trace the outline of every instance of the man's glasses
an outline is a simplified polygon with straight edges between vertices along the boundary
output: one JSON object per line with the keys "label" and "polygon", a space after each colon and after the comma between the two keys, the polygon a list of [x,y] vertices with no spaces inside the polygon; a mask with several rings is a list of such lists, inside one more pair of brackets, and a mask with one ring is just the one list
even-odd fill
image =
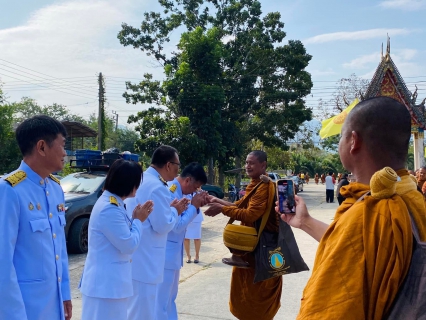
{"label": "man's glasses", "polygon": [[170,161],[169,162],[178,166],[179,167],[182,165],[179,163],[174,162]]}

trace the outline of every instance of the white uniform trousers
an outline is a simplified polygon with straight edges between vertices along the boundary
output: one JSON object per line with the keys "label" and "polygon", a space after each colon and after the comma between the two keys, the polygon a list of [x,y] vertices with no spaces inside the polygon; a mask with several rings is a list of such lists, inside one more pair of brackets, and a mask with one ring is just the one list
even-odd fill
{"label": "white uniform trousers", "polygon": [[135,320],[139,319],[148,320],[156,320],[155,316],[156,294],[158,285],[145,283],[133,280],[133,296],[129,298],[128,317],[129,320]]}
{"label": "white uniform trousers", "polygon": [[176,305],[175,301],[178,293],[179,278],[180,274],[180,270],[176,270],[164,269],[163,283],[159,284],[157,289],[156,308],[157,317],[156,320],[177,320],[178,318]]}
{"label": "white uniform trousers", "polygon": [[82,297],[82,315],[81,320],[127,320],[127,315],[129,298],[115,299],[103,298],[99,298],[87,296],[83,294]]}

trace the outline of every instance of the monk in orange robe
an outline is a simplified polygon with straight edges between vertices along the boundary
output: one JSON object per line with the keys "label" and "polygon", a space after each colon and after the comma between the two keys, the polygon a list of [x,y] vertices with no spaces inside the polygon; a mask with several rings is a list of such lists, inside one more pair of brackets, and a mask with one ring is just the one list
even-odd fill
{"label": "monk in orange robe", "polygon": [[[411,117],[406,107],[395,100],[385,97],[377,97],[360,102],[349,114],[343,126],[339,147],[339,153],[343,166],[357,177],[355,182],[341,188],[341,194],[346,198],[337,211],[333,222],[330,226],[310,216],[302,198],[296,197],[296,216],[282,215],[281,218],[292,226],[301,228],[320,242],[317,252],[312,275],[304,290],[298,319],[359,319],[378,320],[386,317],[409,268],[412,252],[413,239],[409,211],[413,216],[422,239],[426,238],[426,229],[425,204],[421,193],[417,191],[416,181],[404,169],[411,131]],[[387,185],[394,187],[389,192]]]}
{"label": "monk in orange robe", "polygon": [[423,185],[425,184],[426,178],[426,167],[422,167],[418,170],[417,175],[418,178],[417,185],[420,191],[421,190],[422,190]]}
{"label": "monk in orange robe", "polygon": [[[250,253],[246,253],[241,257],[243,265],[248,268],[233,267],[231,281],[230,300],[229,304],[231,313],[237,318],[241,320],[272,320],[280,307],[280,303],[282,288],[282,276],[269,279],[261,282],[253,283],[255,272],[254,267],[255,265],[254,254]],[[242,225],[254,227],[256,221],[260,220],[265,213],[270,212],[268,220],[264,229],[273,232],[278,232],[279,226],[278,216],[275,212],[273,204],[275,192],[275,188],[270,188],[271,180],[267,183],[262,183],[251,197],[245,207],[241,208],[236,208],[244,198],[234,203],[230,203],[223,200],[211,197],[212,204],[205,214],[211,216],[215,216],[221,212],[225,215],[241,222]],[[253,151],[247,156],[246,163],[246,173],[252,179],[246,190],[246,196],[260,181],[260,175],[266,175],[266,170],[267,160],[266,153],[262,151]],[[231,264],[236,261],[229,259]]]}

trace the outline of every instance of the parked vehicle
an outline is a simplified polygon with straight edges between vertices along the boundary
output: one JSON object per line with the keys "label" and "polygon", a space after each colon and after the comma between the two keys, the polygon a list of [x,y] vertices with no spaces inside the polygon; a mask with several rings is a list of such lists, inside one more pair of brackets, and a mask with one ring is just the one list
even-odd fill
{"label": "parked vehicle", "polygon": [[245,191],[246,187],[247,186],[242,186],[239,192],[239,199],[243,198],[245,196],[246,190]]}
{"label": "parked vehicle", "polygon": [[296,194],[303,191],[303,188],[304,180],[297,176],[292,176],[288,178],[291,179],[294,181],[295,191]]}
{"label": "parked vehicle", "polygon": [[228,198],[230,202],[234,202],[240,199],[239,189],[233,184],[229,184],[228,191]]}
{"label": "parked vehicle", "polygon": [[269,178],[274,182],[275,182],[280,179],[281,179],[281,177],[278,173],[272,172],[268,172]]}
{"label": "parked vehicle", "polygon": [[86,253],[88,250],[88,227],[90,215],[94,205],[102,193],[107,173],[106,171],[89,171],[70,174],[65,177],[60,181],[65,195],[65,211],[66,222],[65,233],[68,251],[72,253]]}
{"label": "parked vehicle", "polygon": [[223,190],[219,187],[214,185],[206,184],[202,186],[201,189],[207,191],[208,193],[209,194],[218,198],[222,199],[224,198],[224,194]]}

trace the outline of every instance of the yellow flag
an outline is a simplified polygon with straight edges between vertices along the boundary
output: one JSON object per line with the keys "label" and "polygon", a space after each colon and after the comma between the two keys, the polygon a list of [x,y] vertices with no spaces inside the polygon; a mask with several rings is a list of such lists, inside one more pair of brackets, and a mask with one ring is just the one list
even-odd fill
{"label": "yellow flag", "polygon": [[322,121],[322,127],[320,131],[320,136],[323,140],[324,139],[331,136],[336,135],[341,133],[342,126],[346,118],[349,113],[359,102],[360,101],[356,98],[348,107],[339,114],[331,118]]}

